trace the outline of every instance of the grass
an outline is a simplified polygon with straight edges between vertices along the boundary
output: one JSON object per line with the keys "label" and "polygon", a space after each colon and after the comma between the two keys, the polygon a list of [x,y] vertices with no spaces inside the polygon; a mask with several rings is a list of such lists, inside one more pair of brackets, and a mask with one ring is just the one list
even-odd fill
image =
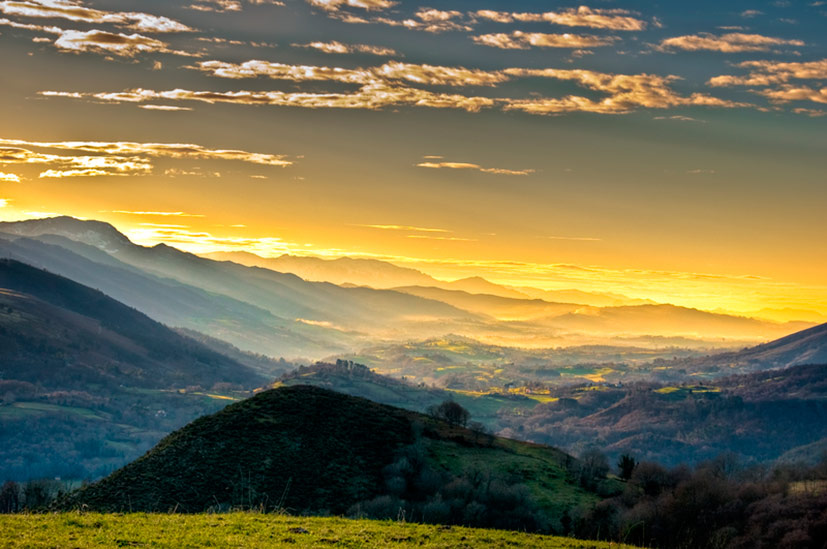
{"label": "grass", "polygon": [[0,515],[0,545],[7,548],[37,548],[70,547],[84,548],[111,547],[170,547],[183,548],[206,547],[332,547],[372,548],[395,547],[470,548],[476,547],[574,549],[580,548],[619,549],[630,546],[516,532],[416,524],[392,521],[351,520],[340,518],[297,517],[245,512],[191,515],[167,514],[101,514],[74,513]]}

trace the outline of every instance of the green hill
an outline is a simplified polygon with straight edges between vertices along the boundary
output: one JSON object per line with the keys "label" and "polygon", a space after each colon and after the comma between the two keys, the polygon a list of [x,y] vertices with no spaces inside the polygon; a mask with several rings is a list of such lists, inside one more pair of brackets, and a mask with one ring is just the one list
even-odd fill
{"label": "green hill", "polygon": [[[596,502],[600,497],[581,488],[577,481],[579,462],[556,449],[488,436],[412,412],[310,386],[292,386],[266,391],[194,422],[162,440],[152,451],[101,481],[78,490],[61,502],[61,508],[85,508],[102,511],[161,511],[198,512],[239,508],[285,509],[293,513],[338,514],[394,519],[404,515],[408,520],[534,530],[559,529],[564,511]],[[602,489],[610,489],[611,481],[603,479]]]}

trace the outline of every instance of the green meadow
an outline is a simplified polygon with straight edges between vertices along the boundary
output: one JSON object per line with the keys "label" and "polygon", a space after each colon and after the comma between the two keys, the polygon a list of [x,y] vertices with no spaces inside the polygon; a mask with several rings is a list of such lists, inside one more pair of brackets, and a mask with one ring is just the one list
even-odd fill
{"label": "green meadow", "polygon": [[395,521],[354,520],[339,518],[297,517],[249,512],[189,515],[173,514],[102,514],[69,512],[56,514],[36,514],[0,515],[0,546],[7,548],[173,547],[178,548],[213,547],[333,547],[373,548],[396,547],[471,548],[482,547],[500,548],[599,549],[621,549],[629,546],[559,537],[528,534],[519,532],[418,524]]}

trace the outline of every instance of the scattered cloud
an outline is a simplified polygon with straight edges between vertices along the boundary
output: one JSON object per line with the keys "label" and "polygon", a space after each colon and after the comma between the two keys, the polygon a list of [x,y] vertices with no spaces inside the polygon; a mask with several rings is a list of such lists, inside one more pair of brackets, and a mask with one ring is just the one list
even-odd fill
{"label": "scattered cloud", "polygon": [[330,54],[343,54],[362,53],[380,56],[395,57],[402,55],[394,49],[385,47],[365,44],[346,44],[336,41],[331,41],[325,42],[317,41],[304,44],[290,44],[294,47],[315,49]]}
{"label": "scattered cloud", "polygon": [[319,8],[328,12],[337,12],[344,8],[358,8],[369,11],[383,10],[394,6],[398,2],[390,0],[306,0],[310,5]]}
{"label": "scattered cloud", "polygon": [[138,34],[127,35],[120,33],[114,33],[98,30],[85,31],[64,30],[54,42],[55,47],[64,51],[81,52],[103,52],[128,57],[133,57],[139,53],[154,52],[168,52],[167,44],[161,41]]}
{"label": "scattered cloud", "polygon": [[[402,106],[461,109],[474,113],[484,108],[499,108],[535,114],[556,114],[576,111],[611,114],[627,113],[639,108],[665,108],[694,105],[730,108],[752,106],[748,103],[725,100],[701,93],[682,96],[671,88],[671,84],[681,78],[672,75],[630,74],[614,74],[579,70],[507,68],[500,70],[485,70],[392,61],[376,67],[350,68],[304,65],[293,65],[257,60],[236,63],[208,60],[189,67],[215,77],[238,79],[261,77],[297,82],[334,82],[357,85],[356,91],[318,92],[286,91],[197,91],[182,89],[159,91],[140,88],[116,92],[77,92],[43,91],[38,93],[47,97],[59,97],[118,103],[143,103],[195,101],[211,104],[222,103],[281,106],[306,108],[379,109]],[[574,82],[587,89],[607,94],[603,99],[570,94],[563,97],[543,97],[533,93],[526,98],[492,97],[431,91],[421,86],[480,87],[496,88],[499,84],[521,78],[547,78]]]}
{"label": "scattered cloud", "polygon": [[466,238],[462,237],[448,236],[441,236],[419,235],[406,235],[406,238],[413,239],[431,240],[446,241],[457,241],[468,242],[477,241],[477,239]]}
{"label": "scattered cloud", "polygon": [[746,10],[740,13],[741,17],[748,18],[753,18],[764,14],[764,12],[758,10],[750,9],[751,10]]}
{"label": "scattered cloud", "polygon": [[20,177],[13,173],[0,172],[0,182],[11,182],[20,183]]}
{"label": "scattered cloud", "polygon": [[187,107],[183,107],[170,105],[148,104],[146,105],[139,105],[139,109],[140,108],[148,110],[168,111],[191,111],[194,109]]}
{"label": "scattered cloud", "polygon": [[202,218],[206,215],[198,214],[192,214],[180,211],[175,212],[163,211],[144,211],[122,210],[102,210],[98,213],[111,213],[138,216],[149,216],[172,217],[185,217]]}
{"label": "scattered cloud", "polygon": [[140,31],[152,33],[191,32],[195,30],[177,21],[165,17],[139,12],[117,12],[107,11],[86,7],[83,2],[71,0],[5,0],[0,2],[0,12],[11,15],[34,18],[60,18],[76,22],[99,24],[107,23]]}
{"label": "scattered cloud", "polygon": [[535,98],[510,100],[503,108],[507,110],[518,110],[534,114],[558,114],[568,112],[589,112],[607,114],[621,114],[630,112],[640,107],[662,109],[678,106],[699,105],[731,108],[750,106],[749,104],[725,100],[699,93],[695,93],[689,96],[681,96],[671,89],[670,83],[680,78],[676,76],[664,76],[645,74],[628,75],[618,74],[610,74],[583,70],[535,69],[506,69],[505,72],[516,75],[543,77],[574,81],[586,88],[608,94],[606,98],[597,100],[581,96],[570,95],[562,98]]}
{"label": "scattered cloud", "polygon": [[547,22],[561,26],[584,27],[598,29],[605,29],[617,31],[637,31],[644,30],[647,26],[647,22],[632,16],[630,11],[619,9],[593,9],[586,6],[581,6],[556,12],[532,13],[501,12],[490,10],[479,10],[470,14],[476,17],[500,23],[525,22]]}
{"label": "scattered cloud", "polygon": [[656,120],[671,120],[687,122],[706,122],[692,117],[681,115],[672,115],[670,116],[657,116],[653,118]]}
{"label": "scattered cloud", "polygon": [[170,50],[166,42],[135,33],[128,35],[121,33],[111,32],[95,29],[88,31],[69,30],[51,26],[45,26],[19,23],[5,18],[0,18],[0,25],[16,28],[43,32],[58,36],[53,40],[46,37],[34,37],[34,42],[52,42],[55,47],[62,51],[76,53],[87,52],[116,55],[124,57],[134,57],[139,54],[146,53],[167,53],[186,56],[198,56],[184,51]]}
{"label": "scattered cloud", "polygon": [[317,93],[272,91],[268,92],[250,91],[245,90],[220,92],[206,91],[195,91],[180,89],[165,91],[137,89],[111,93],[88,93],[45,91],[40,94],[50,97],[88,98],[104,102],[126,102],[137,103],[159,100],[192,101],[204,102],[209,104],[222,103],[249,105],[265,105],[286,107],[360,109],[376,110],[388,107],[405,106],[460,109],[472,112],[495,105],[496,101],[491,98],[439,93],[407,87],[392,86],[384,83],[376,83],[362,86],[359,91],[352,93]]}
{"label": "scattered cloud", "polygon": [[[152,173],[153,165],[148,157],[155,157],[238,160],[262,165],[279,166],[286,166],[292,163],[281,156],[233,150],[208,149],[197,145],[120,142],[35,142],[9,139],[0,139],[0,166],[19,164],[26,165],[50,165],[39,174],[39,178],[52,178],[145,175]],[[95,154],[62,155],[39,152],[32,149],[54,149]]]}
{"label": "scattered cloud", "polygon": [[438,162],[428,161],[417,163],[416,167],[435,169],[449,169],[470,170],[499,175],[518,175],[523,176],[535,173],[535,169],[521,169],[517,170],[498,168],[486,168],[474,163],[456,162],[442,161]]}
{"label": "scattered cloud", "polygon": [[776,46],[805,46],[804,41],[797,39],[787,39],[765,36],[758,34],[730,33],[719,35],[708,33],[702,33],[695,35],[686,35],[663,39],[657,47],[660,51],[669,52],[674,50],[697,51],[714,51],[732,53],[746,52],[769,51]]}
{"label": "scattered cloud", "polygon": [[[812,86],[797,81],[819,81],[823,83],[827,78],[827,59],[806,62],[779,62],[763,60],[738,63],[735,67],[748,69],[748,75],[722,75],[711,78],[707,83],[713,87],[749,86],[762,89],[751,89],[752,92],[765,97],[774,103],[786,103],[792,101],[809,101],[821,104],[827,103],[827,88],[819,84]],[[799,111],[794,111],[804,114],[810,114],[806,109]]]}
{"label": "scattered cloud", "polygon": [[[196,144],[164,143],[115,142],[72,141],[60,142],[34,142],[0,138],[0,145],[13,146],[23,146],[52,149],[88,152],[108,155],[131,156],[140,155],[175,158],[236,160],[256,164],[282,167],[291,165],[292,161],[287,160],[284,155],[278,155],[255,153],[239,150],[211,149]],[[6,157],[0,151],[0,165],[4,162]],[[39,155],[44,158],[51,155]]]}
{"label": "scattered cloud", "polygon": [[368,228],[383,230],[402,231],[424,232],[431,233],[449,233],[452,232],[445,229],[424,227],[405,225],[396,225],[366,224],[357,224],[353,226]]}
{"label": "scattered cloud", "polygon": [[566,34],[527,33],[518,30],[508,34],[504,33],[488,34],[473,36],[473,41],[478,44],[503,49],[527,49],[531,47],[580,49],[607,46],[612,44],[618,39],[614,37],[603,37],[584,35]]}
{"label": "scattered cloud", "polygon": [[767,86],[777,84],[785,84],[793,80],[827,80],[827,59],[803,62],[746,61],[736,64],[735,67],[750,69],[747,76],[739,76],[725,75],[714,77],[708,81],[709,85],[715,87],[744,86]]}

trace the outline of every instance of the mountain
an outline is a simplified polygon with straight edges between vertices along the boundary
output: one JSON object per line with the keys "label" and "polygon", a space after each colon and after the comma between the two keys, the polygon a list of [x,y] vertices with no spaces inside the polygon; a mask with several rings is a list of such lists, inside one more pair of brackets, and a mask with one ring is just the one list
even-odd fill
{"label": "mountain", "polygon": [[228,382],[253,387],[263,382],[264,378],[238,363],[174,332],[144,315],[98,292],[69,280],[12,260],[0,260],[0,298],[4,307],[2,317],[3,343],[0,347],[5,379],[15,379],[47,386],[82,390],[92,385],[126,385],[150,388],[168,388]]}
{"label": "mountain", "polygon": [[574,289],[554,290],[543,290],[535,288],[518,286],[514,286],[513,289],[532,298],[555,302],[573,303],[598,307],[611,307],[631,305],[650,305],[656,303],[650,300],[634,298],[614,293],[588,292]]}
{"label": "mountain", "polygon": [[557,446],[576,453],[594,443],[614,457],[627,453],[637,458],[670,465],[702,462],[728,452],[746,462],[771,462],[786,452],[827,438],[827,365],[812,365],[754,374],[738,375],[715,381],[687,383],[676,385],[654,384],[632,384],[627,386],[571,387],[552,390],[549,396],[554,402],[533,408],[530,412],[501,417],[503,424],[510,423],[501,433],[506,437],[518,433],[525,439]]}
{"label": "mountain", "polygon": [[[300,323],[282,318],[261,307],[165,277],[154,275],[120,261],[98,248],[60,236],[44,235],[35,238],[17,237],[0,233],[0,257],[12,258],[50,271],[99,290],[165,324],[202,332],[224,339],[247,351],[287,357],[323,355],[348,349],[348,335],[328,328]],[[268,373],[278,375],[284,370]]]}
{"label": "mountain", "polygon": [[366,288],[343,288],[330,283],[308,282],[296,276],[257,267],[248,267],[231,262],[219,262],[199,257],[162,244],[151,247],[138,246],[122,238],[114,238],[112,226],[65,217],[52,219],[0,224],[0,232],[36,237],[48,234],[81,239],[83,243],[100,247],[117,260],[153,276],[166,278],[258,307],[297,324],[338,332],[342,341],[351,342],[360,337],[397,337],[407,335],[442,333],[446,326],[473,325],[481,321],[479,317],[446,304],[396,292]]}
{"label": "mountain", "polygon": [[395,288],[396,291],[440,301],[468,311],[491,316],[501,320],[530,320],[546,317],[563,315],[581,309],[580,305],[568,303],[553,303],[539,299],[529,299],[523,296],[518,298],[481,293],[472,293],[460,290],[452,290],[433,287],[410,286]]}
{"label": "mountain", "polygon": [[508,298],[523,299],[527,297],[524,293],[493,283],[479,276],[475,276],[441,284],[437,286],[449,290],[457,290],[473,294],[485,294]]}
{"label": "mountain", "polygon": [[744,317],[708,312],[696,309],[665,304],[596,308],[585,308],[563,315],[546,318],[548,324],[558,328],[579,332],[617,336],[639,334],[666,336],[678,335],[710,340],[719,339],[774,339],[811,326],[809,322],[793,322],[779,323]]}
{"label": "mountain", "polygon": [[[288,510],[295,513],[347,514],[388,518],[404,514],[413,521],[472,524],[533,530],[558,526],[564,510],[599,499],[576,484],[572,471],[579,470],[576,460],[552,448],[495,438],[426,416],[310,386],[292,386],[266,391],[194,422],[162,440],[151,452],[101,481],[74,492],[62,503],[63,507],[110,511],[124,510],[199,512],[237,507]],[[611,482],[603,479],[604,488],[611,488]]]}
{"label": "mountain", "polygon": [[253,388],[266,384],[267,379],[246,366],[173,331],[99,292],[59,276],[4,258],[0,262],[0,452],[0,479],[19,479],[60,476],[75,478],[97,477],[141,454],[164,434],[201,414],[214,411]]}
{"label": "mountain", "polygon": [[803,330],[770,342],[734,352],[722,353],[701,357],[681,359],[666,362],[661,365],[671,369],[679,369],[689,372],[716,376],[731,373],[741,373],[788,367],[805,364],[827,364],[827,323]]}
{"label": "mountain", "polygon": [[284,273],[292,273],[307,281],[328,282],[339,285],[349,284],[380,289],[389,289],[397,286],[416,285],[431,285],[439,281],[417,270],[398,266],[387,262],[377,260],[345,257],[333,259],[325,259],[313,257],[293,256],[285,254],[275,258],[266,258],[247,252],[215,252],[203,255],[208,258],[221,261],[230,261],[244,265],[261,267]]}

